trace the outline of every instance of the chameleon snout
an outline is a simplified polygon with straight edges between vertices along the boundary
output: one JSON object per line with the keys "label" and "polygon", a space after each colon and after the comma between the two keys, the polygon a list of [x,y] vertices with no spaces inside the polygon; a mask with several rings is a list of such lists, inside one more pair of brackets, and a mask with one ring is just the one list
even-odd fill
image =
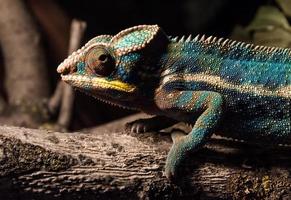
{"label": "chameleon snout", "polygon": [[57,69],[57,71],[59,74],[66,75],[73,73],[77,71],[77,68],[75,64],[69,63],[63,63],[59,65]]}

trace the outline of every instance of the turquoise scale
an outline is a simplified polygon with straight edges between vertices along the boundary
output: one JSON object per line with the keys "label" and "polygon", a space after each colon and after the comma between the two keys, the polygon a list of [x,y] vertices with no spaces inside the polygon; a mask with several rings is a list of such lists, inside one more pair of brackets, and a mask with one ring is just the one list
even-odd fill
{"label": "turquoise scale", "polygon": [[169,50],[170,55],[164,55],[164,61],[170,56],[176,59],[173,65],[168,68],[169,73],[194,73],[207,72],[208,74],[217,75],[230,82],[238,84],[263,85],[269,88],[276,88],[288,85],[291,83],[291,56],[282,50],[271,53],[261,52],[249,48],[241,47],[230,47],[226,50],[220,47],[217,43],[205,45],[200,42],[194,42],[177,43],[178,47]]}

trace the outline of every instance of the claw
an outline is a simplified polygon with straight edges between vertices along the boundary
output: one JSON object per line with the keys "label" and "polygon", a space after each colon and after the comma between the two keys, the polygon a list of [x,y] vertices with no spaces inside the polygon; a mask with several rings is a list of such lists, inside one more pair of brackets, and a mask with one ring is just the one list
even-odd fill
{"label": "claw", "polygon": [[136,127],[136,133],[141,133],[141,126],[138,124]]}
{"label": "claw", "polygon": [[131,133],[135,133],[135,127],[133,125],[131,128]]}
{"label": "claw", "polygon": [[176,129],[172,131],[171,136],[173,143],[175,143],[181,139],[187,134],[182,131],[177,129],[176,131]]}
{"label": "claw", "polygon": [[147,131],[147,127],[141,123],[139,122],[130,122],[132,123],[128,123],[126,124],[126,128],[128,131],[129,129],[131,133],[143,133]]}
{"label": "claw", "polygon": [[174,179],[174,174],[170,171],[165,171],[165,175],[167,179],[172,180]]}

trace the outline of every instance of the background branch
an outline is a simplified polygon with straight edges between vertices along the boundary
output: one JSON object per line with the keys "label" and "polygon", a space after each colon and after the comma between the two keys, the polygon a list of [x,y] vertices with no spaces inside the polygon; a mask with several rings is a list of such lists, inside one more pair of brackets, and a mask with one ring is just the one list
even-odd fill
{"label": "background branch", "polygon": [[[33,13],[41,27],[47,37],[49,49],[49,52],[57,62],[61,62],[67,55],[68,48],[70,29],[70,17],[66,14],[65,10],[61,9],[57,1],[51,0],[41,0],[43,1],[35,0],[27,0],[29,7]],[[53,72],[55,73],[55,69]]]}
{"label": "background branch", "polygon": [[[57,123],[60,129],[67,129],[69,126],[71,121],[73,110],[74,96],[74,92],[71,86],[68,85],[62,82],[59,82],[55,91],[55,92],[51,98],[48,103],[48,108],[50,112],[54,114],[59,106],[60,108],[60,112]],[[68,53],[69,55],[80,47],[83,35],[85,31],[86,27],[86,23],[83,21],[78,20],[74,19],[71,24],[71,31],[69,45]]]}
{"label": "background branch", "polygon": [[[73,108],[74,96],[74,92],[72,87],[66,84],[63,87],[63,96],[61,104],[60,112],[57,124],[58,123],[61,127],[68,128],[70,124],[72,116]],[[69,44],[69,48],[68,53],[69,55],[80,47],[81,42],[84,32],[86,28],[86,24],[85,22],[74,19],[72,22],[71,27],[71,32]]]}
{"label": "background branch", "polygon": [[3,54],[5,71],[5,78],[6,84],[5,88],[10,106],[11,105],[17,106],[24,102],[29,103],[27,104],[38,102],[47,97],[49,93],[49,87],[46,66],[46,59],[45,59],[40,36],[35,23],[31,14],[26,7],[24,1],[16,0],[0,0],[0,40]]}
{"label": "background branch", "polygon": [[4,111],[6,103],[5,102],[2,96],[0,94],[0,114]]}

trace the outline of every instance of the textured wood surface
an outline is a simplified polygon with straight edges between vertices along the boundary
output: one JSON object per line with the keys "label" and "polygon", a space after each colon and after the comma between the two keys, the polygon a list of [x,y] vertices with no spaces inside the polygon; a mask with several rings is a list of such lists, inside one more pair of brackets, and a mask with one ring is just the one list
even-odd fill
{"label": "textured wood surface", "polygon": [[171,140],[167,132],[132,135],[123,131],[123,126],[126,122],[141,116],[136,115],[92,129],[88,129],[77,133],[61,133],[43,130],[28,129],[15,127],[0,126],[0,199],[133,199],[243,199],[291,199],[291,167],[290,148],[284,147],[262,151],[261,148],[244,144],[240,142],[230,141],[216,137],[204,148],[195,154],[191,155],[184,167],[184,172],[176,183],[170,183],[163,174],[163,170],[167,153],[171,145]]}

